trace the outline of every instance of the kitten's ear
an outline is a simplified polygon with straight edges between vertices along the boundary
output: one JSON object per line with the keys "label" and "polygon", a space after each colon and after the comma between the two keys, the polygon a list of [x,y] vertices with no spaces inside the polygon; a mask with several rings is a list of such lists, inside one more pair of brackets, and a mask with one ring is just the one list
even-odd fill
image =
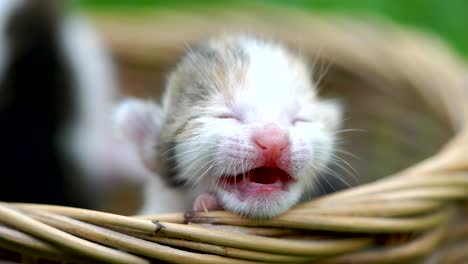
{"label": "kitten's ear", "polygon": [[146,167],[156,173],[156,149],[161,128],[163,115],[162,110],[158,105],[151,102],[135,99],[126,99],[115,107],[113,111],[113,117],[117,132],[125,139],[135,146],[138,153],[142,159]]}
{"label": "kitten's ear", "polygon": [[343,119],[343,106],[340,102],[336,100],[328,99],[329,100],[324,100],[320,102],[319,103],[319,107],[318,107],[320,114],[319,116],[321,116],[327,125],[328,129],[335,130],[339,129],[342,125]]}

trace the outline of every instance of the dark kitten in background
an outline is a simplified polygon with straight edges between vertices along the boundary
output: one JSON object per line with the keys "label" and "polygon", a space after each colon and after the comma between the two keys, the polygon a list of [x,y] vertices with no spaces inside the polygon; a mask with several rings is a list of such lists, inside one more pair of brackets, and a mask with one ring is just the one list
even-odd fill
{"label": "dark kitten in background", "polygon": [[112,65],[109,57],[91,28],[79,18],[65,15],[63,1],[45,0],[20,1],[16,0],[1,0],[0,5],[0,172],[1,182],[0,201],[29,202],[75,206],[120,212],[132,212],[132,208],[115,208],[114,193],[125,193],[125,187],[133,189],[131,193],[137,194],[141,184],[146,172],[133,158],[134,154],[131,148],[113,136],[109,113],[116,95],[117,86],[114,79]]}

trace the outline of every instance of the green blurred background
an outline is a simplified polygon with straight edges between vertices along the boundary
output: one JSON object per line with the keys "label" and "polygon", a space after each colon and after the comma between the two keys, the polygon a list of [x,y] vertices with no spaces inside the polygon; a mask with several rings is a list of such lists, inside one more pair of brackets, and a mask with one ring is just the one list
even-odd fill
{"label": "green blurred background", "polygon": [[173,1],[151,0],[80,0],[74,3],[81,9],[94,12],[99,11],[140,12],[144,10],[161,9],[195,9],[215,7],[228,8],[238,6],[252,5],[259,6],[263,5],[291,7],[316,12],[331,12],[357,16],[381,16],[405,25],[414,26],[425,31],[433,32],[449,42],[459,53],[468,59],[468,36],[467,32],[468,0],[462,0],[349,0],[265,0],[249,1],[245,0],[233,1],[214,0],[210,1],[195,1],[185,0]]}

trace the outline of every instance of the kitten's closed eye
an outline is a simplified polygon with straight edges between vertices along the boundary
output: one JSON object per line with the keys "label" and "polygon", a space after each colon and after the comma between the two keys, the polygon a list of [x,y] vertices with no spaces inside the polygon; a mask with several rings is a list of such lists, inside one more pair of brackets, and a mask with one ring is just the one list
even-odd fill
{"label": "kitten's closed eye", "polygon": [[298,124],[299,123],[309,123],[313,122],[310,118],[302,117],[297,117],[293,119],[291,123],[294,125]]}
{"label": "kitten's closed eye", "polygon": [[232,119],[237,121],[242,122],[242,121],[241,117],[233,113],[225,112],[227,113],[223,113],[216,115],[216,118],[221,119]]}

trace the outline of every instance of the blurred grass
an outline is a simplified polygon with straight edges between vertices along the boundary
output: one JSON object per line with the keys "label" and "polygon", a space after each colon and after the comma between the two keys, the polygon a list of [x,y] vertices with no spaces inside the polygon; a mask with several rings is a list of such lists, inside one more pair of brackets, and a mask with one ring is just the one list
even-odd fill
{"label": "blurred grass", "polygon": [[183,0],[175,1],[153,0],[79,0],[75,3],[81,8],[88,10],[113,10],[133,12],[151,9],[166,8],[174,9],[179,8],[183,9],[192,8],[196,9],[214,7],[223,7],[227,8],[251,4],[262,5],[284,6],[313,11],[337,12],[355,16],[366,15],[379,15],[402,24],[407,25],[415,26],[423,30],[435,33],[447,41],[466,58],[468,58],[468,1],[464,0],[347,0],[264,0],[250,1],[246,0],[234,1],[219,0],[203,1]]}

